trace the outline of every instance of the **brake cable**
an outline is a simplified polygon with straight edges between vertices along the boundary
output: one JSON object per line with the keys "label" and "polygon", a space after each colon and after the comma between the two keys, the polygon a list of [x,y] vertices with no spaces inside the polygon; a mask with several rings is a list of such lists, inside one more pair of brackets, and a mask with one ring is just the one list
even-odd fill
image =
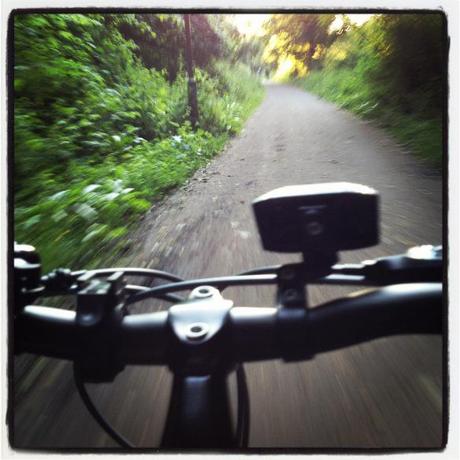
{"label": "brake cable", "polygon": [[236,371],[237,385],[237,419],[236,436],[237,444],[242,448],[248,448],[250,420],[249,395],[247,385],[246,373],[242,363],[238,363]]}
{"label": "brake cable", "polygon": [[197,279],[165,284],[136,293],[130,296],[126,301],[126,306],[152,297],[178,291],[191,289],[205,285],[222,287],[239,286],[251,285],[251,286],[277,284],[277,274],[261,274],[263,275],[241,276],[218,277]]}
{"label": "brake cable", "polygon": [[121,446],[125,448],[132,449],[136,447],[114,429],[98,410],[91,399],[87,391],[81,376],[78,366],[74,363],[73,368],[74,380],[79,394],[83,402],[91,415],[98,423],[103,430],[115,441]]}
{"label": "brake cable", "polygon": [[141,276],[154,277],[171,281],[183,281],[183,278],[180,277],[165,271],[147,268],[118,267],[120,268],[110,268],[92,269],[80,270],[72,272],[70,276],[78,277],[88,272],[92,273],[96,276],[101,276],[108,275],[112,274],[116,272],[122,272],[127,275],[132,276]]}
{"label": "brake cable", "polygon": [[[240,362],[236,370],[237,386],[237,419],[236,436],[237,444],[242,448],[248,447],[250,421],[249,396],[246,375],[243,365]],[[117,432],[97,408],[91,399],[82,379],[78,366],[74,363],[73,368],[73,372],[75,384],[80,397],[90,414],[104,431],[116,442],[122,447],[129,449],[133,449],[136,447],[128,441],[124,436]]]}

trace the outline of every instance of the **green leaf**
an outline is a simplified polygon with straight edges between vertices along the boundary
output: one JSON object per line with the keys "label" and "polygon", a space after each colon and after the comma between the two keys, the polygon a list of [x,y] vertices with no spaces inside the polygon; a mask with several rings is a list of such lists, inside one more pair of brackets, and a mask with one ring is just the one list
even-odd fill
{"label": "green leaf", "polygon": [[74,207],[76,213],[85,219],[89,221],[94,219],[96,218],[98,214],[96,210],[92,207],[85,203],[81,203],[83,204],[79,204]]}
{"label": "green leaf", "polygon": [[116,239],[121,237],[127,234],[127,229],[124,227],[117,227],[109,232],[108,237],[110,239]]}
{"label": "green leaf", "polygon": [[91,184],[87,186],[83,189],[84,194],[85,193],[89,193],[92,192],[100,187],[100,185],[98,184]]}
{"label": "green leaf", "polygon": [[66,196],[69,192],[69,190],[64,190],[59,192],[58,192],[49,197],[50,200],[57,201],[61,199]]}
{"label": "green leaf", "polygon": [[35,225],[41,221],[40,216],[36,215],[31,217],[24,222],[24,228],[28,229],[29,228]]}
{"label": "green leaf", "polygon": [[58,222],[62,221],[64,219],[68,216],[67,212],[66,212],[60,208],[57,212],[52,215],[52,220],[57,223]]}
{"label": "green leaf", "polygon": [[108,201],[112,201],[117,198],[120,194],[121,193],[115,192],[111,192],[111,193],[104,195],[104,199]]}
{"label": "green leaf", "polygon": [[91,240],[99,236],[103,237],[105,233],[106,233],[108,228],[107,225],[101,224],[93,224],[88,228],[89,232],[83,237],[82,242],[86,242]]}

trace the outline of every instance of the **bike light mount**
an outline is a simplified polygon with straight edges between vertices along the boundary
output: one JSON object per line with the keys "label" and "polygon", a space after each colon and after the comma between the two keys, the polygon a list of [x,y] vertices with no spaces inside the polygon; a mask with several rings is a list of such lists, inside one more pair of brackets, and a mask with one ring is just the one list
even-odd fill
{"label": "bike light mount", "polygon": [[309,315],[307,294],[305,284],[307,283],[309,275],[306,264],[301,263],[295,264],[287,264],[280,267],[278,271],[278,282],[277,299],[279,307],[277,310],[277,321],[279,333],[278,338],[282,353],[283,361],[294,361],[300,359],[311,359],[312,357],[309,348],[305,346],[304,339],[305,334],[300,333],[305,329]]}
{"label": "bike light mount", "polygon": [[303,263],[283,266],[278,273],[278,301],[281,306],[291,308],[307,308],[307,301],[305,290],[305,284],[330,274],[333,266],[338,262],[338,251],[361,248],[377,244],[379,240],[378,215],[378,193],[370,187],[358,184],[342,182],[310,185],[301,185],[278,188],[256,199],[253,203],[253,208],[264,249],[277,252],[300,252],[303,256]]}
{"label": "bike light mount", "polygon": [[280,267],[278,271],[278,284],[277,299],[278,303],[281,307],[292,308],[307,308],[307,300],[305,286],[307,279],[304,264],[297,264],[287,264]]}

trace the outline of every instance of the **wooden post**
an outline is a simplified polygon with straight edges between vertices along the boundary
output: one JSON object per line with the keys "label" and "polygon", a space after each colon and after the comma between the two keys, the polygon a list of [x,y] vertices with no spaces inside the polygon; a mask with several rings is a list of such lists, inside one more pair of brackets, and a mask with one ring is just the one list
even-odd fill
{"label": "wooden post", "polygon": [[197,90],[196,82],[194,79],[193,60],[192,43],[191,37],[190,18],[190,14],[184,14],[185,34],[186,38],[185,55],[186,66],[188,77],[188,94],[190,110],[190,120],[193,128],[195,128],[198,118]]}

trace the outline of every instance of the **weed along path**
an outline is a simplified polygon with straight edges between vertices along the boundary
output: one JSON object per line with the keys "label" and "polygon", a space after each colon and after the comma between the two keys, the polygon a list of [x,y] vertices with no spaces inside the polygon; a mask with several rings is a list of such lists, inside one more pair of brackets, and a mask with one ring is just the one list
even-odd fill
{"label": "weed along path", "polygon": [[[406,152],[381,130],[307,93],[289,86],[268,85],[265,100],[249,120],[243,132],[231,142],[224,152],[180,189],[150,211],[134,235],[126,263],[170,270],[184,277],[232,274],[255,266],[297,260],[296,256],[283,256],[262,251],[252,214],[251,201],[261,194],[277,187],[293,184],[341,181],[359,182],[374,187],[381,193],[382,234],[379,246],[342,254],[342,261],[351,262],[405,251],[411,245],[431,243],[440,245],[442,236],[442,178]],[[385,447],[439,447],[442,437],[442,345],[440,337],[412,336],[387,338],[318,356],[312,361],[300,363],[267,362],[246,365],[251,403],[250,447],[374,448]],[[115,446],[92,419],[80,401],[72,381],[71,366],[67,363],[43,359],[33,372],[24,373],[15,385],[15,442],[18,447],[101,447]],[[87,385],[96,404],[116,428],[135,444],[144,447],[154,447],[159,443],[168,403],[172,378],[167,368],[129,367],[112,384]],[[240,305],[273,306],[274,288],[227,289],[226,295]],[[320,286],[308,289],[312,306],[349,292],[349,288]],[[159,308],[142,305],[133,311]],[[234,379],[229,386],[234,397]],[[15,368],[20,369],[20,357]]]}

